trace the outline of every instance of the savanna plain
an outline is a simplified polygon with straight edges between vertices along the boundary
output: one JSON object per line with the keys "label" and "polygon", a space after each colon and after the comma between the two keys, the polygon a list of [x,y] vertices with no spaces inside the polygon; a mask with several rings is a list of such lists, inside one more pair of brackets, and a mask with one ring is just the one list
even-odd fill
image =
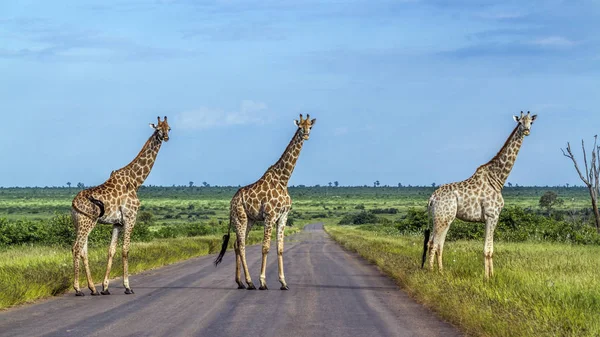
{"label": "savanna plain", "polygon": [[[294,202],[285,235],[300,231],[305,224],[321,222],[334,240],[377,266],[411,296],[468,335],[481,336],[600,336],[600,237],[594,224],[594,217],[587,189],[579,187],[506,187],[503,192],[506,204],[495,232],[494,261],[494,277],[487,283],[483,277],[483,241],[484,225],[455,221],[450,228],[444,250],[444,273],[421,269],[424,229],[429,228],[426,204],[435,187],[341,187],[336,184],[315,187],[298,186],[288,188]],[[72,284],[72,258],[70,249],[75,235],[70,216],[71,201],[82,186],[59,188],[0,188],[0,310],[70,291]],[[195,186],[190,182],[189,186],[156,187],[143,185],[138,194],[142,204],[133,236],[134,243],[129,254],[130,273],[135,273],[218,251],[228,225],[229,202],[238,187]],[[98,224],[90,236],[90,263],[95,281],[101,280],[104,273],[111,226]],[[262,238],[262,226],[258,223],[250,234],[250,243],[259,243]],[[117,277],[122,274],[118,250],[111,274]]]}

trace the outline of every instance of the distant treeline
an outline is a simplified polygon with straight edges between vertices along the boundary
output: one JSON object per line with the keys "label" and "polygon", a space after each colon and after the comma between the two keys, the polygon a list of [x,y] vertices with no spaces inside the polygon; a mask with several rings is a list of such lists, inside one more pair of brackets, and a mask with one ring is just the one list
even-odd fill
{"label": "distant treeline", "polygon": [[[404,197],[418,196],[420,199],[431,194],[438,187],[426,186],[405,186],[401,187],[381,186],[377,187],[369,186],[307,186],[300,185],[287,187],[292,198],[335,197],[396,197],[400,195]],[[239,186],[212,186],[208,187],[198,186],[141,186],[138,192],[139,198],[150,198],[154,197],[161,198],[167,197],[176,198],[188,198],[192,196],[197,199],[204,199],[215,198],[222,199],[231,198],[239,188]],[[46,198],[72,198],[81,189],[73,187],[0,187],[0,203],[5,199],[29,197]],[[557,186],[553,187],[547,186],[514,186],[503,188],[503,195],[508,198],[515,196],[524,197],[539,197],[546,191],[556,191],[563,198],[589,199],[587,188],[576,186]]]}

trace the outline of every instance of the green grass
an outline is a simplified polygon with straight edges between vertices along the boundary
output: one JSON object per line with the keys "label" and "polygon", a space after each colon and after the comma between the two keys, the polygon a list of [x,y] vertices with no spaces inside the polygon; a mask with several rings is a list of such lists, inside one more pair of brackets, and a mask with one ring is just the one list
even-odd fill
{"label": "green grass", "polygon": [[333,238],[347,249],[357,252],[396,280],[409,294],[470,335],[481,336],[600,336],[600,246],[575,246],[562,244],[532,243],[499,243],[495,245],[494,259],[495,275],[490,282],[483,282],[483,241],[459,241],[446,243],[444,253],[444,274],[420,269],[420,258],[422,250],[422,237],[391,236],[344,226],[327,226],[326,230]]}
{"label": "green grass", "polygon": [[[395,208],[399,210],[398,217],[411,208],[425,208],[429,197],[435,188],[430,187],[325,187],[289,187],[289,191],[294,203],[290,218],[299,219],[309,219],[342,216],[349,213],[358,211],[357,206],[369,210],[377,208]],[[154,216],[155,226],[161,226],[194,222],[206,223],[211,221],[228,223],[229,202],[238,188],[233,186],[223,187],[154,187],[142,186],[138,192],[141,203],[141,211],[151,212]],[[57,213],[70,213],[71,201],[80,188],[34,188],[0,188],[0,217],[10,219],[46,220],[51,218]],[[547,191],[554,191],[565,201],[557,210],[577,210],[591,207],[587,190],[582,187],[505,187],[502,192],[507,206],[531,207],[537,208],[540,197]],[[392,219],[397,217],[389,215],[381,215]]]}
{"label": "green grass", "polygon": [[[60,294],[72,289],[73,267],[72,257],[70,249],[65,247],[47,247],[35,246],[16,246],[0,251],[0,309],[4,309],[9,307]],[[129,255],[129,273],[133,274],[170,264],[194,257],[219,252],[222,241],[222,236],[201,236],[154,240],[150,242],[133,242]],[[102,282],[106,268],[107,252],[108,247],[98,247],[89,250],[89,258],[92,277],[96,284]],[[122,262],[119,249],[116,252],[110,277],[122,276]],[[254,244],[262,241],[262,231],[251,231],[248,244]],[[289,235],[300,231],[300,227],[287,227],[285,234]],[[87,286],[85,272],[81,272],[80,283],[84,290]],[[230,249],[234,240],[230,240]]]}

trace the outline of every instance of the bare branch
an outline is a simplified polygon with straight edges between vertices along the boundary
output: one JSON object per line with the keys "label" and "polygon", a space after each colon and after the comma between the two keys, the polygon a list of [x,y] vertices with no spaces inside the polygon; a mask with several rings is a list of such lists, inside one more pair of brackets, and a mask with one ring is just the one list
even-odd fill
{"label": "bare branch", "polygon": [[584,161],[586,177],[588,178],[588,184],[592,183],[591,182],[591,175],[588,166],[587,155],[585,150],[584,141],[582,138],[582,143],[583,161]]}
{"label": "bare branch", "polygon": [[591,152],[591,159],[588,165],[587,155],[585,149],[584,141],[582,139],[582,148],[585,171],[585,176],[581,171],[573,154],[569,143],[567,143],[566,153],[561,147],[563,155],[571,159],[575,167],[575,168],[581,179],[587,186],[589,191],[592,203],[592,208],[594,212],[595,222],[597,232],[600,233],[600,211],[598,207],[597,199],[600,192],[600,146],[597,145],[597,136],[594,136],[594,143]]}
{"label": "bare branch", "polygon": [[596,195],[600,194],[600,146],[597,146],[597,134],[593,137],[595,138],[594,146],[596,157],[595,155],[596,159],[592,164],[594,168],[594,177],[595,191]]}
{"label": "bare branch", "polygon": [[[572,160],[576,170],[579,175],[581,180],[589,187],[592,185],[590,183],[582,173],[572,152],[570,145],[570,143],[567,143],[567,147],[566,149],[567,153],[561,148],[562,153],[563,151],[563,155],[571,159]],[[588,173],[586,170],[586,175],[587,177]],[[585,156],[585,151],[584,153],[584,158]],[[587,162],[586,164],[586,169],[587,167]]]}

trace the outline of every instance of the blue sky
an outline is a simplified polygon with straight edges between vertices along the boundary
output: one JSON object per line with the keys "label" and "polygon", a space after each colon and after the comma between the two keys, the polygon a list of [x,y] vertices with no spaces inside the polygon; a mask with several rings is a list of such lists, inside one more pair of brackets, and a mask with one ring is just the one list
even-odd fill
{"label": "blue sky", "polygon": [[479,0],[436,1],[310,0],[267,1],[245,0],[201,1],[129,0],[121,1],[7,1],[0,3],[0,108],[3,124],[0,173],[0,186],[58,186],[69,182],[91,185],[102,183],[112,170],[128,164],[152,132],[147,125],[159,116],[168,115],[172,127],[171,140],[163,146],[146,184],[172,185],[206,181],[218,185],[245,185],[258,179],[267,167],[276,161],[296,130],[293,121],[302,112],[319,119],[302,152],[290,184],[324,184],[337,180],[342,185],[370,185],[377,179],[384,185],[445,183],[464,179],[495,155],[516,124],[511,116],[524,109],[539,114],[508,181],[522,185],[553,185],[569,183],[581,185],[570,161],[559,152],[569,140],[577,151],[582,137],[590,143],[600,127],[600,34],[600,3],[592,1],[505,1]]}

